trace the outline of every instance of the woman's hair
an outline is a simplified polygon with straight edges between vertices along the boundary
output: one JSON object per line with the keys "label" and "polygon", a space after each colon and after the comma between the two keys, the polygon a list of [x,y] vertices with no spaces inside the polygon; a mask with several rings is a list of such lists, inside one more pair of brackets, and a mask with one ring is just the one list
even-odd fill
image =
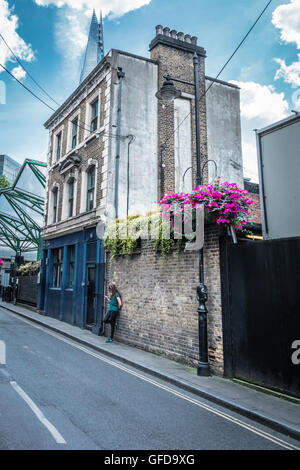
{"label": "woman's hair", "polygon": [[121,296],[121,295],[118,289],[117,288],[115,283],[111,281],[111,282],[108,283],[108,292],[111,298],[117,293],[118,294]]}

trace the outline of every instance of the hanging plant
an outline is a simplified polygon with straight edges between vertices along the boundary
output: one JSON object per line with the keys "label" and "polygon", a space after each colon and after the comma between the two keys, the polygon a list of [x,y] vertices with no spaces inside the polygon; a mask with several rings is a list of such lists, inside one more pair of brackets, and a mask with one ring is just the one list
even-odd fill
{"label": "hanging plant", "polygon": [[238,188],[237,184],[217,181],[216,183],[197,187],[190,193],[176,193],[172,192],[164,197],[159,203],[162,209],[162,216],[171,213],[183,212],[187,205],[193,209],[203,205],[204,207],[206,220],[215,221],[218,225],[222,224],[231,226],[235,229],[242,230],[249,220],[251,206],[253,202],[248,196],[248,191]]}

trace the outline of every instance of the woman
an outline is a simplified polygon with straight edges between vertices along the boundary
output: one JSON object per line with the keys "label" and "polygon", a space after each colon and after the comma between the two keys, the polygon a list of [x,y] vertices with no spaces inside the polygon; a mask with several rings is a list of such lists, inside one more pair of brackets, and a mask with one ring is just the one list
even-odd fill
{"label": "woman", "polygon": [[121,297],[119,292],[114,282],[110,282],[108,285],[108,292],[109,296],[105,296],[106,300],[110,302],[108,311],[104,319],[104,323],[110,323],[111,325],[111,333],[110,337],[105,341],[108,343],[113,342],[113,338],[114,334],[116,320],[118,313],[118,312],[122,305]]}

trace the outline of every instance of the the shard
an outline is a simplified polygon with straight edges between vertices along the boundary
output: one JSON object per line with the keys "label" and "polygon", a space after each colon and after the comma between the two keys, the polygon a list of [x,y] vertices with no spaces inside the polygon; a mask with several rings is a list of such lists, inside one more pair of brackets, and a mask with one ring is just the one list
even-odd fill
{"label": "the shard", "polygon": [[89,74],[104,57],[104,49],[103,30],[102,11],[100,17],[100,21],[99,23],[96,14],[94,9],[90,27],[88,40],[85,55],[84,62],[80,78],[80,84]]}

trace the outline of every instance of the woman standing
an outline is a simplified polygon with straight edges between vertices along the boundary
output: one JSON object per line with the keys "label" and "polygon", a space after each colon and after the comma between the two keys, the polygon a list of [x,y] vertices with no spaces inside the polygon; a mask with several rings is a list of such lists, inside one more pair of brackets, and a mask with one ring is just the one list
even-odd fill
{"label": "woman standing", "polygon": [[108,285],[108,292],[109,296],[105,296],[105,297],[109,303],[109,308],[107,313],[104,319],[104,323],[110,323],[111,325],[111,333],[110,337],[105,341],[108,343],[113,342],[113,338],[114,334],[116,319],[120,308],[121,308],[122,304],[121,297],[119,292],[114,282],[110,282]]}

